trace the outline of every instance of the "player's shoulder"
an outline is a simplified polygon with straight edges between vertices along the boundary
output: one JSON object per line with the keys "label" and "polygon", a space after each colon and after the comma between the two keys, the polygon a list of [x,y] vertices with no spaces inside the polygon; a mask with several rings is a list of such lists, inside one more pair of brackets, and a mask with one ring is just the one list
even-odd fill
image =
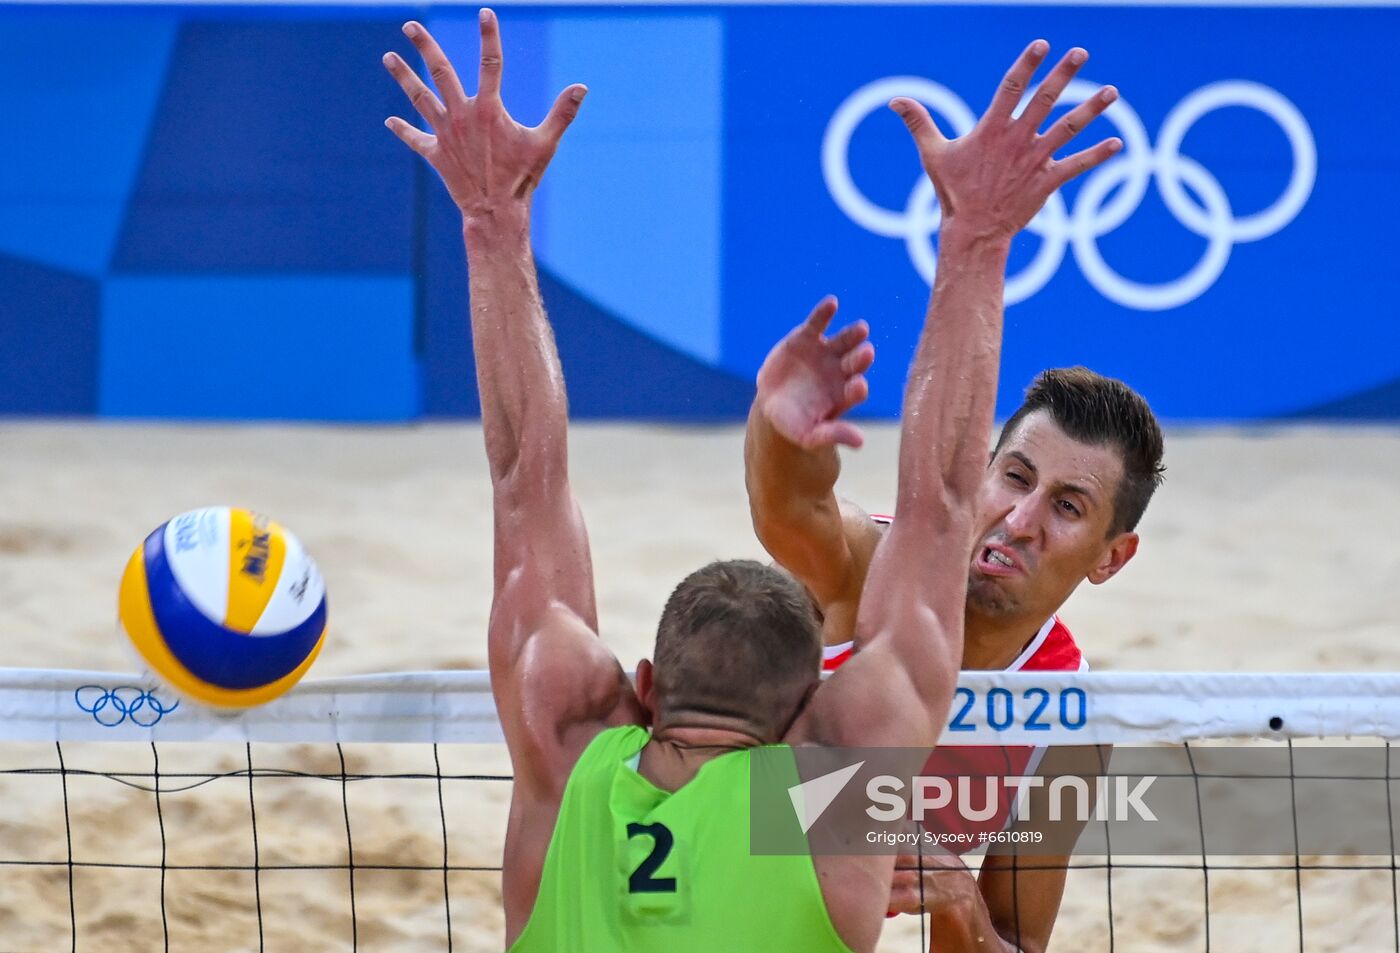
{"label": "player's shoulder", "polygon": [[1015,671],[1088,671],[1088,663],[1067,625],[1057,616],[1052,616],[1042,627],[1018,657],[1007,669]]}

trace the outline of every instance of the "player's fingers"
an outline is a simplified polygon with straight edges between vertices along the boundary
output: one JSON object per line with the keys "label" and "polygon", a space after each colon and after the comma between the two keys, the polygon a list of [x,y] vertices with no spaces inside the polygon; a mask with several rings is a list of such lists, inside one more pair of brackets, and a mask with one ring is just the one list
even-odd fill
{"label": "player's fingers", "polygon": [[445,118],[446,112],[441,102],[397,53],[390,52],[384,55],[383,62],[387,69],[396,81],[420,116],[436,129]]}
{"label": "player's fingers", "polygon": [[806,333],[814,333],[821,336],[838,310],[838,303],[836,297],[832,295],[827,295],[818,303],[805,320],[800,330]]}
{"label": "player's fingers", "polygon": [[921,102],[905,97],[896,97],[890,101],[889,106],[903,121],[913,138],[921,154],[947,141]]}
{"label": "player's fingers", "polygon": [[398,116],[392,116],[385,120],[386,127],[412,149],[421,155],[426,155],[427,150],[434,144],[435,137],[419,130]]}
{"label": "player's fingers", "polygon": [[1069,142],[1114,102],[1118,97],[1118,92],[1114,86],[1107,86],[1057,120],[1040,140],[1051,155]]}
{"label": "player's fingers", "polygon": [[864,374],[871,367],[875,358],[875,348],[870,342],[865,341],[847,351],[841,358],[841,371],[847,375]]}
{"label": "player's fingers", "polygon": [[868,338],[869,334],[869,325],[863,320],[858,320],[840,329],[826,340],[829,349],[836,353],[844,353]]}
{"label": "player's fingers", "polygon": [[809,449],[839,445],[847,446],[858,449],[863,445],[863,434],[855,425],[843,420],[834,420],[817,424],[810,433]]}
{"label": "player's fingers", "polygon": [[587,87],[581,84],[574,84],[560,93],[547,116],[538,128],[545,134],[552,143],[557,144],[567,129],[577,116],[581,103],[588,92]]}
{"label": "player's fingers", "polygon": [[1113,137],[1056,162],[1052,165],[1052,174],[1057,188],[1076,177],[1096,167],[1106,161],[1121,150],[1122,142],[1119,138]]}
{"label": "player's fingers", "polygon": [[1032,130],[1038,131],[1067,86],[1087,59],[1089,54],[1083,48],[1074,48],[1067,53],[1039,86],[1022,113],[1020,121],[1027,123]]}
{"label": "player's fingers", "polygon": [[843,387],[842,401],[837,414],[843,414],[866,400],[869,394],[868,380],[861,373],[848,378]]}
{"label": "player's fingers", "polygon": [[480,13],[481,51],[479,74],[478,96],[495,100],[499,100],[503,62],[503,54],[497,18],[493,11],[488,8],[483,8]]}
{"label": "player's fingers", "polygon": [[1005,122],[1010,120],[1030,82],[1049,50],[1049,43],[1042,39],[1034,41],[1025,49],[1005,75],[983,119]]}
{"label": "player's fingers", "polygon": [[422,57],[432,80],[445,101],[450,105],[465,103],[467,98],[460,81],[450,62],[436,41],[422,24],[416,21],[408,21],[403,28],[403,32],[411,41]]}
{"label": "player's fingers", "polygon": [[920,886],[917,872],[896,866],[893,877],[890,897],[888,903],[889,913],[920,913]]}

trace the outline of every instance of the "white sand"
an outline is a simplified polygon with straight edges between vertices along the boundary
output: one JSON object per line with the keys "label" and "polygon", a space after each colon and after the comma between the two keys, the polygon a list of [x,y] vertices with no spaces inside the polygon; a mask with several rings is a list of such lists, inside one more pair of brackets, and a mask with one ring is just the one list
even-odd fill
{"label": "white sand", "polygon": [[[257,508],[293,527],[322,565],[329,586],[333,633],[313,675],[482,666],[490,580],[490,497],[478,429],[464,425],[399,428],[221,427],[9,423],[0,428],[0,598],[5,666],[129,670],[131,664],[114,630],[116,583],[126,558],[149,529],[181,510],[220,502]],[[1400,430],[1304,430],[1171,432],[1168,481],[1144,522],[1142,552],[1117,580],[1076,594],[1063,613],[1097,669],[1346,671],[1400,670],[1400,550],[1388,536],[1400,522]],[[629,666],[646,653],[664,596],[684,572],[713,557],[760,556],[746,518],[738,429],[667,430],[633,426],[578,426],[572,441],[575,482],[592,533],[603,634]],[[260,877],[266,951],[349,950],[354,928],[361,950],[445,950],[442,873],[356,873],[356,923],[351,927],[346,873],[267,871]],[[442,839],[433,781],[352,783],[348,796],[356,863],[441,864]],[[347,851],[340,784],[325,780],[266,780],[256,786],[261,863],[344,863]],[[1118,870],[1112,877],[1117,951],[1203,949],[1201,874]],[[171,951],[259,950],[251,874],[172,871],[165,887]],[[1309,874],[1304,881],[1308,950],[1394,950],[1390,873],[1383,871]],[[158,872],[79,868],[77,875],[78,950],[162,950]],[[153,797],[102,778],[71,778],[69,783],[75,854],[79,860],[158,864],[160,852]],[[1211,941],[1215,951],[1295,949],[1298,941],[1293,873],[1211,874]],[[247,781],[240,778],[161,798],[171,863],[252,863]],[[0,952],[70,949],[66,868],[0,866]],[[0,859],[65,857],[62,798],[56,777],[0,777]],[[453,864],[498,864],[506,784],[456,781],[447,783],[447,819]],[[496,875],[463,873],[451,875],[454,951],[500,949]],[[1075,872],[1052,950],[1108,950],[1104,874]],[[893,498],[895,431],[882,427],[847,465],[843,492],[875,509]],[[160,772],[236,769],[244,751],[163,746]],[[430,749],[351,751],[349,770],[432,771]],[[149,749],[68,746],[68,765],[149,768]],[[254,749],[257,765],[339,772],[335,751]],[[444,748],[444,772],[503,771],[500,751]],[[55,766],[53,748],[0,745],[0,766]],[[904,917],[881,949],[918,950],[918,921]]]}

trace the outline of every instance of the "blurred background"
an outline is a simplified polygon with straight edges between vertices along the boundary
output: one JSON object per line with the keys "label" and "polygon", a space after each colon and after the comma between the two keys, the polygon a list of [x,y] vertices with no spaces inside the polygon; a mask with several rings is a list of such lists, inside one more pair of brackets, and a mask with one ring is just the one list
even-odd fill
{"label": "blurred background", "polygon": [[[1390,225],[1400,216],[1400,129],[1387,118],[1400,95],[1400,77],[1389,67],[1400,28],[1395,7],[775,6],[504,7],[507,105],[521,122],[537,123],[566,82],[588,82],[592,91],[536,198],[535,247],[577,417],[727,421],[741,418],[765,350],[826,292],[840,295],[844,318],[866,317],[879,350],[867,415],[893,417],[932,275],[937,213],[901,124],[881,105],[896,93],[926,100],[951,134],[981,113],[1000,75],[1030,37],[1090,49],[1084,88],[1112,81],[1124,98],[1082,138],[1124,137],[1124,155],[1067,189],[1016,244],[999,411],[1007,414],[1036,370],[1081,362],[1137,386],[1167,420],[1183,421],[1400,417],[1400,336],[1391,305],[1400,286]],[[423,18],[474,84],[474,7],[98,5],[0,6],[0,414],[395,422],[476,414],[459,221],[436,177],[380,125],[409,107],[378,61],[385,49],[413,53],[397,28],[407,17]]]}

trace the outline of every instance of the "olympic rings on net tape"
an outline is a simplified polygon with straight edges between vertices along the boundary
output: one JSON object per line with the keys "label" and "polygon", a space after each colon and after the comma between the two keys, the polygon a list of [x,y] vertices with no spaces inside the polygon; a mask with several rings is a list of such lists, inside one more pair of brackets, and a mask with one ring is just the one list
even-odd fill
{"label": "olympic rings on net tape", "polygon": [[[1277,233],[1295,218],[1311,195],[1317,168],[1316,145],[1309,124],[1294,104],[1273,89],[1255,82],[1231,80],[1209,84],[1190,93],[1166,115],[1154,149],[1138,113],[1121,97],[1102,113],[1125,144],[1121,154],[1085,176],[1071,210],[1058,190],[1026,228],[1042,240],[1031,262],[1007,279],[1004,298],[1009,305],[1031,298],[1054,277],[1070,247],[1083,275],[1102,295],[1123,306],[1148,311],[1176,308],[1198,298],[1218,280],[1236,243],[1257,241]],[[887,209],[871,201],[854,182],[849,163],[851,138],[864,119],[898,95],[918,100],[943,119],[945,130],[958,137],[970,131],[977,121],[968,106],[948,88],[922,77],[896,76],[875,81],[853,92],[837,109],[828,124],[822,144],[822,173],[833,200],[852,221],[876,235],[903,239],[913,266],[928,284],[934,284],[937,257],[934,239],[942,220],[934,188],[926,175],[920,175],[903,210]],[[1202,165],[1179,151],[1191,127],[1209,112],[1232,106],[1256,109],[1275,122],[1289,139],[1293,168],[1282,194],[1263,211],[1236,218],[1222,184]],[[1104,261],[1097,241],[1122,226],[1137,210],[1154,180],[1167,210],[1188,230],[1206,239],[1206,249],[1198,262],[1179,279],[1156,284],[1138,283],[1119,274]],[[1082,103],[1102,88],[1097,84],[1078,78],[1068,84],[1059,103],[1070,106]]]}
{"label": "olympic rings on net tape", "polygon": [[152,690],[131,686],[120,686],[110,689],[95,685],[84,685],[74,691],[75,704],[82,710],[91,714],[96,722],[106,727],[115,727],[129,720],[140,727],[150,727],[156,724],[166,715],[179,707],[179,700],[168,705],[156,696]]}

